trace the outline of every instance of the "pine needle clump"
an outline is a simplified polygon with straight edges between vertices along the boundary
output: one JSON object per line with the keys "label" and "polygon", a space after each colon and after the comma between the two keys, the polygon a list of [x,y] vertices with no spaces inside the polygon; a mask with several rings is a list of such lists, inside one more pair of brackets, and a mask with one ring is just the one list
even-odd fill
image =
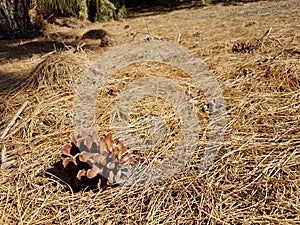
{"label": "pine needle clump", "polygon": [[35,87],[49,87],[63,89],[74,90],[74,88],[77,83],[83,75],[86,68],[86,64],[87,60],[72,53],[68,51],[58,51],[48,56],[32,70],[26,82],[27,85]]}

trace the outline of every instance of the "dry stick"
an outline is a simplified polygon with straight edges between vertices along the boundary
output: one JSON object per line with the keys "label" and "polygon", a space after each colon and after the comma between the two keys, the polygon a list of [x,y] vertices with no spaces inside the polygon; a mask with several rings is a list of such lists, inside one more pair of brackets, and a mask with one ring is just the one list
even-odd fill
{"label": "dry stick", "polygon": [[5,145],[4,145],[1,152],[1,168],[2,170],[2,165],[5,163],[6,159],[6,149]]}
{"label": "dry stick", "polygon": [[282,42],[279,40],[285,36],[282,36],[278,38],[275,38],[273,35],[271,38],[271,36],[268,38],[277,42],[282,46],[283,46]]}
{"label": "dry stick", "polygon": [[271,28],[267,30],[261,39],[260,38],[261,47],[264,47],[264,43],[265,41],[269,36],[272,30],[272,26]]}
{"label": "dry stick", "polygon": [[13,126],[20,115],[22,113],[29,103],[29,101],[25,101],[21,107],[17,112],[11,121],[8,125],[3,133],[0,138],[0,141],[2,141],[5,137],[11,128]]}
{"label": "dry stick", "polygon": [[[17,112],[13,118],[4,131],[0,138],[0,142],[2,142],[8,133],[9,131],[15,123],[18,118],[20,115],[22,113],[29,103],[29,101],[25,101],[21,107]],[[4,162],[5,164],[6,158],[6,150],[5,145],[2,149],[1,154],[1,167],[2,169]]]}
{"label": "dry stick", "polygon": [[41,56],[41,58],[45,58],[49,56],[50,55],[57,53],[57,50],[56,49],[46,54]]}
{"label": "dry stick", "polygon": [[177,25],[175,23],[175,28],[177,32],[177,38],[176,38],[178,43],[181,43],[181,36],[182,36],[180,31]]}
{"label": "dry stick", "polygon": [[74,53],[79,52],[81,52],[85,54],[86,56],[85,50],[84,52],[83,47],[87,44],[85,42],[81,44],[79,43],[77,44],[76,49],[74,52]]}
{"label": "dry stick", "polygon": [[152,39],[153,41],[153,39],[160,40],[161,42],[161,38],[160,38],[157,36],[156,36],[150,32],[144,32],[138,31],[136,32],[132,35],[133,39],[139,34],[145,34],[146,36],[144,39],[144,40],[148,38]]}

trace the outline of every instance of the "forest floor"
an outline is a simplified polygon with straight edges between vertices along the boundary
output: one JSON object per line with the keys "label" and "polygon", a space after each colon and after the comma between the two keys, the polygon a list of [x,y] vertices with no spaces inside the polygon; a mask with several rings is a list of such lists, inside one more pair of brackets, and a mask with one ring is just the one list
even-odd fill
{"label": "forest floor", "polygon": [[[29,40],[0,41],[0,130],[1,136],[24,102],[26,106],[0,143],[0,151],[6,152],[0,171],[0,224],[296,224],[300,222],[300,30],[300,0],[273,0],[227,5],[218,4],[201,7],[187,7],[170,11],[148,11],[137,13],[124,20],[93,24],[72,18],[51,18],[43,24],[44,36]],[[111,124],[113,104],[119,93],[133,81],[150,76],[174,82],[182,88],[193,105],[200,122],[198,129],[199,140],[192,156],[183,169],[164,181],[148,186],[110,187],[103,191],[75,191],[60,176],[59,165],[62,146],[70,141],[70,136],[74,131],[72,116],[77,82],[85,73],[85,69],[94,62],[100,67],[113,65],[120,70],[108,77],[97,97],[96,120],[96,129],[101,134],[113,131]],[[136,42],[152,44],[153,49],[144,49],[150,54],[158,47],[152,39],[158,42],[164,41],[187,49],[206,63],[218,83],[225,103],[226,117],[225,131],[222,146],[206,169],[200,171],[199,166],[209,139],[211,116],[205,109],[207,97],[199,85],[204,85],[175,66],[160,62],[136,62],[123,68],[118,64],[130,59],[130,48],[122,46]],[[139,126],[135,131],[138,137],[147,136],[149,123],[138,122],[153,116],[162,117],[168,128],[162,144],[151,152],[134,151],[130,143],[126,143],[137,163],[157,163],[170,154],[180,142],[179,137],[181,122],[175,107],[162,99],[144,98],[132,106],[131,121]],[[100,41],[79,38],[87,31],[101,28],[108,32],[113,42],[112,46],[100,47]],[[105,57],[117,49],[120,53],[110,62],[104,61]],[[84,92],[90,92],[92,87],[88,86]]]}

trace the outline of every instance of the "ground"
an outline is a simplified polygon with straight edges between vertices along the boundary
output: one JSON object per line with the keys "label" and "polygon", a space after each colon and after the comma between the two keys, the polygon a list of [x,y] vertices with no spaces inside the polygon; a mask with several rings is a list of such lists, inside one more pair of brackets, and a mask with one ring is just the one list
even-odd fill
{"label": "ground", "polygon": [[[296,224],[300,222],[300,163],[300,115],[300,44],[300,2],[296,0],[276,0],[246,3],[226,6],[220,4],[201,7],[194,6],[157,13],[150,10],[134,14],[128,19],[94,24],[71,18],[57,18],[42,22],[45,36],[32,40],[0,41],[0,117],[1,136],[24,102],[30,101],[0,143],[1,149],[6,149],[7,154],[6,163],[2,164],[0,185],[0,224]],[[207,64],[220,86],[225,103],[226,115],[226,128],[221,148],[210,165],[204,170],[199,169],[204,147],[208,144],[210,114],[205,111],[206,103],[204,94],[190,76],[183,71],[162,63],[143,63],[131,65],[122,69],[107,80],[97,99],[96,128],[101,134],[114,130],[110,127],[113,102],[124,87],[135,80],[149,75],[172,80],[182,88],[193,103],[200,122],[198,130],[199,140],[194,154],[183,169],[163,182],[149,186],[111,187],[103,191],[74,190],[61,178],[59,165],[62,146],[70,141],[70,136],[74,130],[72,118],[76,83],[84,73],[86,67],[118,46],[139,41],[146,42],[150,39],[169,42],[187,48]],[[146,98],[133,105],[131,115],[132,122],[136,124],[144,119],[135,130],[139,137],[147,136],[147,118],[154,115],[163,118],[167,124],[166,136],[158,148],[146,153],[129,148],[137,163],[158,162],[172,153],[178,142],[180,129],[179,117],[173,106],[161,99]],[[108,32],[114,43],[110,46],[100,46],[100,40],[80,40],[81,36],[87,31],[101,28]],[[128,57],[127,52],[120,52],[119,59]],[[103,64],[118,64],[118,62],[103,62]],[[91,92],[88,86],[85,92]]]}

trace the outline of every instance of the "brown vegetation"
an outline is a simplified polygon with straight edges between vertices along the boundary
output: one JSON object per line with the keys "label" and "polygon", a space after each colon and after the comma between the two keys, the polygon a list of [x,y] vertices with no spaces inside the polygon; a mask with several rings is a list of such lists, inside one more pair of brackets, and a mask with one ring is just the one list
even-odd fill
{"label": "brown vegetation", "polygon": [[[300,194],[300,117],[300,73],[299,1],[295,0],[249,3],[233,6],[214,5],[202,8],[183,9],[164,14],[148,16],[100,24],[86,25],[77,28],[46,24],[45,37],[27,41],[1,41],[0,48],[0,118],[0,129],[2,133],[23,103],[29,101],[28,105],[0,144],[1,150],[5,147],[7,154],[6,161],[13,163],[0,171],[0,224],[192,224],[299,224]],[[95,192],[82,190],[75,193],[60,176],[60,158],[62,146],[67,143],[73,131],[72,118],[75,82],[81,71],[80,61],[84,66],[116,46],[146,38],[150,32],[154,37],[182,45],[194,52],[209,65],[221,86],[226,103],[227,115],[227,126],[224,143],[213,164],[205,172],[199,172],[197,167],[203,152],[201,146],[206,146],[207,116],[202,110],[203,106],[200,100],[205,99],[187,75],[162,64],[148,64],[134,65],[120,71],[108,80],[98,97],[97,120],[96,129],[102,134],[110,132],[110,109],[115,96],[130,82],[146,75],[169,76],[188,91],[196,102],[198,113],[203,122],[199,130],[201,137],[198,150],[186,166],[184,170],[162,183],[151,186],[126,187],[110,187],[104,191]],[[177,117],[167,103],[157,100],[163,107],[153,105],[155,101],[145,99],[133,107],[133,120],[142,115],[148,115],[152,107],[154,114],[176,123]],[[133,157],[140,161],[152,159],[159,161],[162,155],[166,155],[176,140],[176,129],[168,133],[166,138],[170,145],[163,145],[155,152],[145,155],[132,151]],[[75,40],[87,31],[100,28],[107,30],[112,38],[115,46],[101,47],[98,40]],[[234,50],[238,43],[249,43],[251,51],[238,47]],[[68,52],[59,53],[57,46]]]}

